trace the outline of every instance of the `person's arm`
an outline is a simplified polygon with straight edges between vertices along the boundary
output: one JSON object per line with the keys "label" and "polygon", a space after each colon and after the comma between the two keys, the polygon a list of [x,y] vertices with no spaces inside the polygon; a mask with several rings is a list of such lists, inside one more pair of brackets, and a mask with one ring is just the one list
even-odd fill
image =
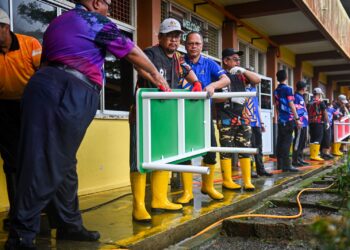
{"label": "person's arm", "polygon": [[237,66],[235,67],[233,67],[230,71],[231,74],[236,74],[237,72],[241,72],[249,81],[249,82],[254,84],[255,85],[260,83],[261,82],[261,78],[255,73],[251,71],[247,70],[244,68]]}
{"label": "person's arm", "polygon": [[289,106],[294,116],[296,123],[297,127],[300,128],[302,127],[302,122],[301,124],[300,117],[298,115],[293,101],[289,101]]}
{"label": "person's arm", "polygon": [[153,64],[140,48],[136,45],[135,45],[133,49],[127,54],[125,58],[130,62],[133,63],[136,69],[142,77],[143,77],[151,82],[157,87],[161,89],[166,89],[166,90],[170,89],[167,82],[166,81],[160,74],[156,68]]}
{"label": "person's arm", "polygon": [[261,115],[261,109],[262,108],[258,107],[258,116],[261,126],[261,131],[264,132],[266,131],[265,126],[266,125],[262,122]]}
{"label": "person's arm", "polygon": [[222,74],[219,79],[220,80],[211,83],[203,90],[206,91],[207,91],[209,96],[212,96],[214,94],[215,90],[216,89],[220,89],[229,85],[230,84],[230,80],[226,74]]}

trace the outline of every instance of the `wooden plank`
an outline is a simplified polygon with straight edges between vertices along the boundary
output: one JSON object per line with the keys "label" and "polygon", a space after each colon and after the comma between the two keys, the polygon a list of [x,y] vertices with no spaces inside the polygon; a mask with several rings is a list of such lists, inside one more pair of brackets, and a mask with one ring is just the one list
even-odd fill
{"label": "wooden plank", "polygon": [[270,36],[271,39],[280,45],[293,44],[303,43],[320,41],[325,40],[325,37],[317,30],[313,31],[303,32],[290,34],[278,35]]}

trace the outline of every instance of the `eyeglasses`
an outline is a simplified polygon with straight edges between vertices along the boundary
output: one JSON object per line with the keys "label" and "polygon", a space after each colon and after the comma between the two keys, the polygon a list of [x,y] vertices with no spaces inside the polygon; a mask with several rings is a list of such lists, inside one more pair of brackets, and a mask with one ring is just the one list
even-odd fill
{"label": "eyeglasses", "polygon": [[198,47],[199,46],[203,44],[199,42],[189,42],[187,43],[186,44],[186,45],[191,47],[196,46]]}
{"label": "eyeglasses", "polygon": [[171,33],[167,33],[165,34],[167,38],[171,39],[176,38],[174,39],[179,39],[181,37],[181,33],[177,32],[169,32]]}
{"label": "eyeglasses", "polygon": [[105,0],[102,1],[108,6],[108,10],[111,10],[112,6],[112,2],[109,2],[109,3]]}
{"label": "eyeglasses", "polygon": [[227,58],[230,60],[232,60],[236,62],[240,62],[242,60],[240,58],[230,57]]}

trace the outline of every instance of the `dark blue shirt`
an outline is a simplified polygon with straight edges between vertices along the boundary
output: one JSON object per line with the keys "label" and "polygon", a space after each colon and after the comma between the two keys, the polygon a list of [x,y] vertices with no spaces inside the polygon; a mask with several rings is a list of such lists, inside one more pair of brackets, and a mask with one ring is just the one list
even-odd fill
{"label": "dark blue shirt", "polygon": [[276,106],[278,110],[278,122],[280,123],[284,123],[293,120],[293,114],[289,106],[289,103],[294,101],[294,97],[293,93],[292,88],[287,85],[283,83],[280,83],[274,92],[275,102]]}
{"label": "dark blue shirt", "polygon": [[196,75],[198,79],[202,84],[203,89],[207,86],[212,82],[219,80],[220,77],[225,74],[225,70],[221,68],[221,66],[211,59],[201,56],[200,57],[197,63],[192,63],[189,58],[186,54],[185,58],[185,61],[189,64]]}
{"label": "dark blue shirt", "polygon": [[299,92],[295,93],[294,98],[295,98],[294,102],[296,110],[301,122],[302,122],[302,127],[307,127],[308,125],[308,115],[305,103],[304,98]]}

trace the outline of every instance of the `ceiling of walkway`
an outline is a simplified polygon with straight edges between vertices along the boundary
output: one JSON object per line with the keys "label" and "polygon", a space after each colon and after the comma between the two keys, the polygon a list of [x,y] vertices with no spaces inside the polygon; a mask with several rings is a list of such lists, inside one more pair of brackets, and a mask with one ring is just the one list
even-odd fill
{"label": "ceiling of walkway", "polygon": [[[225,7],[228,12],[250,26],[254,28],[270,38],[274,42],[291,50],[300,60],[309,62],[313,65],[315,70],[325,73],[330,78],[339,81],[346,81],[350,82],[350,62],[339,50],[335,44],[322,34],[317,23],[313,20],[298,7],[293,0],[216,0],[215,2]],[[348,14],[350,13],[350,0],[342,0],[343,5]]]}

